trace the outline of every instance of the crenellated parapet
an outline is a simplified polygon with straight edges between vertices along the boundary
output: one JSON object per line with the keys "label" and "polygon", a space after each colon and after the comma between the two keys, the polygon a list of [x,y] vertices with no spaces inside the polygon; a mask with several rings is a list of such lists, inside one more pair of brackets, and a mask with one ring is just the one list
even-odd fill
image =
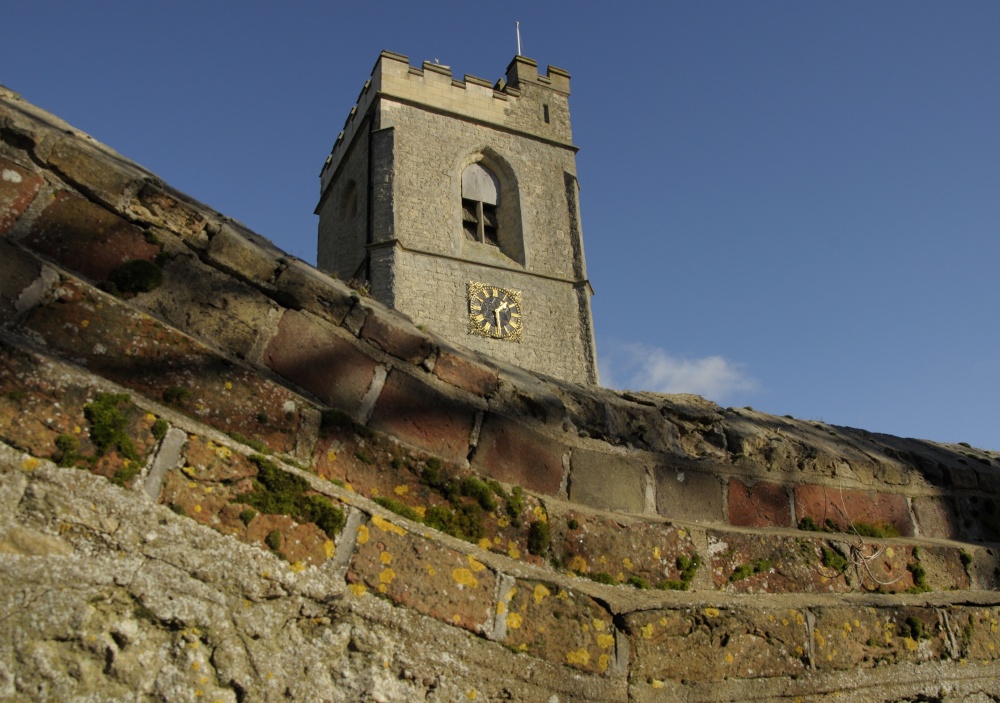
{"label": "crenellated parapet", "polygon": [[450,67],[426,60],[419,66],[411,66],[407,56],[388,51],[382,51],[354,106],[350,111],[321,170],[321,193],[325,191],[338,167],[347,147],[353,143],[356,132],[366,117],[375,98],[380,97],[419,105],[470,121],[501,127],[508,127],[531,134],[540,139],[573,148],[567,103],[570,92],[570,74],[564,70],[550,65],[544,75],[538,72],[537,61],[517,55],[508,66],[505,77],[494,83],[482,78],[466,74],[460,79],[454,78]]}

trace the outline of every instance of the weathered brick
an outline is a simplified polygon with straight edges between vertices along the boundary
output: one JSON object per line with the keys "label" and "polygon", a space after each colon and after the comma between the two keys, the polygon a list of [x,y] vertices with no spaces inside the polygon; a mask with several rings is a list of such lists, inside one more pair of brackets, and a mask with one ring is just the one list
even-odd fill
{"label": "weathered brick", "polygon": [[[63,278],[59,284],[60,299],[35,307],[19,324],[44,341],[49,349],[86,365],[89,370],[152,398],[166,400],[179,409],[220,430],[258,440],[279,451],[293,451],[302,398],[253,370],[234,364],[191,338],[73,279]],[[169,397],[168,389],[182,392],[183,396]]]}
{"label": "weathered brick", "polygon": [[553,534],[561,534],[562,538],[554,541],[553,550],[560,561],[570,570],[586,574],[606,573],[622,584],[634,577],[644,579],[651,588],[662,585],[668,580],[676,582],[675,587],[681,586],[682,577],[677,562],[679,555],[691,559],[695,553],[695,547],[687,530],[664,524],[637,520],[633,521],[620,517],[614,519],[600,515],[582,513],[573,511],[555,520],[550,516]]}
{"label": "weathered brick", "polygon": [[379,516],[373,516],[369,522],[359,528],[356,550],[351,562],[347,577],[353,593],[360,596],[370,590],[386,596],[396,603],[456,626],[482,634],[493,624],[496,577],[493,571],[471,556],[443,546],[431,540],[422,538]]}
{"label": "weathered brick", "polygon": [[722,483],[718,477],[709,473],[690,470],[687,464],[662,465],[655,469],[656,490],[656,504],[658,513],[667,518],[717,522],[723,521]]}
{"label": "weathered brick", "polygon": [[913,536],[913,531],[905,496],[898,494],[893,494],[847,490],[826,486],[805,484],[794,487],[795,513],[799,520],[809,516],[820,526],[825,525],[827,520],[831,520],[843,531],[848,530],[852,523],[862,523],[876,524],[881,522],[894,526],[902,536]]}
{"label": "weathered brick", "polygon": [[720,608],[709,607],[643,611],[624,616],[631,645],[630,679],[654,683],[675,680],[694,682],[722,681],[727,678],[763,678],[796,676],[806,673],[809,644],[805,613],[796,609],[772,608]]}
{"label": "weathered brick", "polygon": [[387,353],[412,364],[418,364],[427,358],[433,349],[433,344],[427,335],[419,330],[411,323],[401,317],[383,309],[373,308],[366,317],[360,336]]}
{"label": "weathered brick", "polygon": [[738,479],[730,478],[728,485],[728,516],[730,524],[751,527],[791,527],[791,506],[784,487],[779,484],[760,482],[748,486]]}
{"label": "weathered brick", "polygon": [[831,593],[848,592],[852,589],[842,569],[824,564],[824,548],[833,557],[839,555],[846,560],[850,547],[844,542],[835,542],[817,536],[809,539],[765,534],[747,534],[729,531],[710,530],[706,533],[709,546],[706,567],[716,588],[735,593]]}
{"label": "weathered brick", "polygon": [[463,463],[468,453],[470,435],[474,424],[475,409],[467,404],[449,397],[417,379],[398,370],[392,370],[389,375],[375,406],[369,425],[374,429],[383,431],[449,461]]}
{"label": "weathered brick", "polygon": [[476,470],[504,482],[522,486],[530,490],[551,495],[557,495],[563,482],[563,456],[567,450],[561,443],[530,430],[522,423],[491,413],[484,420],[477,448],[471,464]]}
{"label": "weathered brick", "polygon": [[499,380],[497,370],[473,360],[458,351],[442,347],[434,367],[434,374],[443,381],[469,392],[486,398],[496,390]]}
{"label": "weathered brick", "polygon": [[56,261],[64,267],[97,281],[105,281],[110,273],[127,261],[133,259],[153,259],[161,247],[146,240],[141,229],[103,208],[66,191],[59,193],[34,223],[28,235],[23,241],[28,247]]}
{"label": "weathered brick", "polygon": [[353,415],[357,410],[372,381],[377,364],[347,341],[341,338],[320,320],[305,313],[289,310],[282,316],[278,331],[269,343],[264,355],[264,362],[278,374],[311,392],[327,404]]}
{"label": "weathered brick", "polygon": [[614,661],[616,638],[614,624],[610,613],[593,599],[584,594],[549,583],[530,580],[517,580],[514,586],[502,591],[497,607],[497,616],[505,619],[506,633],[503,643],[509,648],[590,673],[604,674]]}
{"label": "weathered brick", "polygon": [[0,235],[5,234],[10,230],[32,201],[45,181],[37,174],[33,173],[6,159],[0,158]]}
{"label": "weathered brick", "polygon": [[646,469],[637,458],[577,449],[572,452],[569,482],[569,497],[572,501],[601,509],[637,513],[645,511]]}
{"label": "weathered brick", "polygon": [[855,607],[833,607],[814,609],[815,621],[812,636],[813,651],[812,666],[821,671],[862,669],[906,662],[924,662],[937,661],[948,657],[948,636],[942,627],[942,621],[934,609],[914,607],[869,608]]}

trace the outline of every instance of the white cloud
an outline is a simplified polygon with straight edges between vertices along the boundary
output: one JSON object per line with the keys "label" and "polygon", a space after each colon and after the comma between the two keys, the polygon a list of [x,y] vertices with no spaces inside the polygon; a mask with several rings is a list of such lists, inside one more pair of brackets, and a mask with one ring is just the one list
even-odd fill
{"label": "white cloud", "polygon": [[640,344],[626,344],[618,347],[603,355],[600,370],[602,385],[614,388],[671,393],[693,393],[724,404],[734,394],[755,392],[759,389],[759,383],[745,372],[743,365],[731,362],[718,355],[692,359],[676,358],[661,349]]}

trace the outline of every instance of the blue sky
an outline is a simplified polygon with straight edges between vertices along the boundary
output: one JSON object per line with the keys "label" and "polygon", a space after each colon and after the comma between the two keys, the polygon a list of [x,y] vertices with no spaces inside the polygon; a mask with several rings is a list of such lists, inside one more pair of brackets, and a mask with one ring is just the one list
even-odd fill
{"label": "blue sky", "polygon": [[517,50],[513,22],[520,20],[524,55],[570,71],[585,241],[603,383],[619,387],[698,392],[720,403],[894,434],[1000,448],[1000,2],[844,1],[487,3],[201,2],[34,2],[6,7],[0,82],[155,172],[171,184],[258,231],[292,254],[314,263],[319,168],[382,48],[449,65],[455,73],[498,79]]}

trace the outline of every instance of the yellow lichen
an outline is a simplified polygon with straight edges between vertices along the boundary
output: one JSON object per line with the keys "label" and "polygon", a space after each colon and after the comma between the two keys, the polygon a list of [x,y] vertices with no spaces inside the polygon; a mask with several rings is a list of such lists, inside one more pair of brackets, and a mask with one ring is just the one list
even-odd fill
{"label": "yellow lichen", "polygon": [[394,493],[397,495],[402,496],[408,493],[408,486],[404,485],[398,485],[394,487]]}
{"label": "yellow lichen", "polygon": [[566,656],[567,663],[571,665],[585,666],[589,663],[590,653],[585,649],[581,648],[579,650],[568,652]]}
{"label": "yellow lichen", "polygon": [[825,638],[819,630],[816,630],[814,633],[815,640],[817,644],[821,648],[825,646]]}
{"label": "yellow lichen", "polygon": [[396,572],[391,568],[386,568],[381,571],[379,575],[379,579],[380,583],[388,585],[396,578]]}
{"label": "yellow lichen", "polygon": [[512,612],[507,615],[507,625],[509,629],[515,630],[520,628],[522,624],[522,617],[519,613]]}
{"label": "yellow lichen", "polygon": [[590,625],[586,623],[581,623],[580,626],[581,630],[586,633],[587,631],[588,633],[590,629]]}
{"label": "yellow lichen", "polygon": [[480,584],[469,569],[460,567],[453,570],[452,575],[453,579],[459,584],[463,586],[474,588]]}
{"label": "yellow lichen", "polygon": [[427,508],[424,506],[417,506],[412,509],[417,513],[417,515],[422,518],[425,517]]}
{"label": "yellow lichen", "polygon": [[597,636],[597,642],[598,646],[604,649],[610,649],[614,644],[614,636],[610,634],[605,633]]}
{"label": "yellow lichen", "polygon": [[200,513],[202,510],[202,508],[200,504],[196,504],[193,509],[195,513]]}
{"label": "yellow lichen", "polygon": [[22,468],[26,471],[34,471],[40,464],[40,460],[30,456],[25,458],[22,462]]}
{"label": "yellow lichen", "polygon": [[80,324],[82,328],[86,328],[89,327],[90,321],[86,319],[83,319]]}
{"label": "yellow lichen", "polygon": [[467,559],[469,563],[471,571],[474,573],[482,572],[487,567],[471,555],[468,555]]}
{"label": "yellow lichen", "polygon": [[510,558],[515,559],[519,559],[521,555],[520,551],[516,543],[512,541],[509,541],[507,547],[508,545],[508,554]]}
{"label": "yellow lichen", "polygon": [[651,682],[651,687],[655,689],[660,689],[664,688],[664,683],[662,680],[654,679]]}
{"label": "yellow lichen", "polygon": [[595,631],[604,631],[606,624],[604,621],[596,618],[592,619],[592,625]]}
{"label": "yellow lichen", "polygon": [[373,515],[371,521],[375,526],[386,532],[390,532],[402,536],[406,534],[405,530],[402,528],[377,515]]}
{"label": "yellow lichen", "polygon": [[498,527],[502,529],[507,527],[511,524],[509,520],[506,516],[502,516],[497,519],[497,523]]}
{"label": "yellow lichen", "polygon": [[599,673],[604,673],[607,671],[610,661],[610,656],[607,654],[601,654],[598,659],[598,663],[597,668]]}
{"label": "yellow lichen", "polygon": [[678,529],[677,534],[680,539],[684,539],[686,536],[686,531],[683,529]]}
{"label": "yellow lichen", "polygon": [[536,520],[542,522],[547,522],[547,515],[543,507],[537,505],[533,510],[533,514]]}
{"label": "yellow lichen", "polygon": [[392,554],[386,551],[382,551],[380,554],[380,562],[384,565],[388,565],[392,563],[393,559]]}
{"label": "yellow lichen", "polygon": [[563,589],[560,589],[559,593],[555,596],[558,600],[566,600],[570,597],[567,591]]}
{"label": "yellow lichen", "polygon": [[428,564],[425,567],[429,576],[435,576],[437,572],[435,568],[432,565]]}
{"label": "yellow lichen", "polygon": [[716,608],[712,607],[708,607],[704,609],[705,616],[712,618],[720,616],[720,610]]}
{"label": "yellow lichen", "polygon": [[328,559],[333,557],[335,553],[335,545],[333,541],[328,539],[324,542],[323,546],[325,555]]}
{"label": "yellow lichen", "polygon": [[586,560],[581,556],[577,555],[572,557],[568,565],[570,570],[581,573],[586,573],[588,568]]}
{"label": "yellow lichen", "polygon": [[290,565],[289,569],[294,573],[298,573],[305,570],[306,566],[301,560],[299,560]]}
{"label": "yellow lichen", "polygon": [[734,661],[734,656],[730,653],[727,652],[725,656],[725,660],[728,664],[732,664]]}
{"label": "yellow lichen", "polygon": [[492,541],[488,538],[484,537],[479,540],[477,544],[481,549],[489,550],[493,545]]}
{"label": "yellow lichen", "polygon": [[906,637],[903,641],[907,649],[911,651],[914,651],[918,649],[918,642],[910,637]]}
{"label": "yellow lichen", "polygon": [[474,700],[476,699],[478,694],[477,693],[474,689],[470,689],[466,694],[466,697],[470,700]]}
{"label": "yellow lichen", "polygon": [[630,570],[630,571],[634,569],[633,563],[630,558],[627,557],[623,559],[623,564],[625,568],[626,569]]}
{"label": "yellow lichen", "polygon": [[497,602],[496,611],[498,615],[503,615],[506,611],[506,603],[502,600]]}
{"label": "yellow lichen", "polygon": [[359,545],[363,545],[369,540],[370,536],[368,527],[366,525],[362,525],[358,527],[357,534],[357,541]]}
{"label": "yellow lichen", "polygon": [[654,631],[654,624],[650,623],[645,625],[640,628],[641,637],[645,639],[651,639],[653,635]]}
{"label": "yellow lichen", "polygon": [[233,386],[232,382],[228,381],[227,380],[224,384],[225,389],[228,390],[232,390]]}
{"label": "yellow lichen", "polygon": [[533,595],[536,604],[539,604],[552,593],[542,584],[538,584],[534,589]]}
{"label": "yellow lichen", "polygon": [[660,559],[661,555],[661,551],[659,547],[658,546],[653,548],[653,557],[656,559]]}

